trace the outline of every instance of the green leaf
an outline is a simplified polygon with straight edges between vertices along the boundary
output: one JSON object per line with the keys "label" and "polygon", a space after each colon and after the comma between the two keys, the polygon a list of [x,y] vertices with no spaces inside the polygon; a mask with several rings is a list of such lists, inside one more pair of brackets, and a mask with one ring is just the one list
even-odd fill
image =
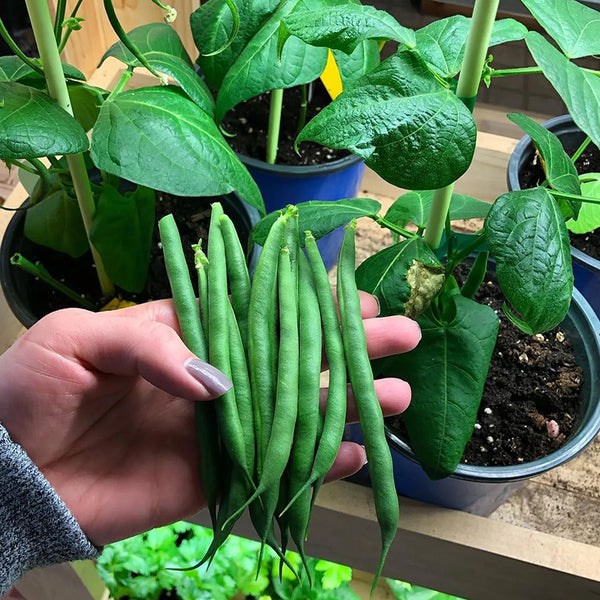
{"label": "green leaf", "polygon": [[281,20],[297,6],[302,4],[302,0],[288,0],[279,7],[248,43],[225,76],[218,94],[216,104],[216,119],[219,123],[227,111],[243,101],[274,89],[285,89],[313,81],[318,78],[323,71],[327,61],[327,49],[309,46],[297,38],[292,38],[284,48],[280,60],[277,51],[278,32]]}
{"label": "green leaf", "polygon": [[147,275],[150,256],[155,210],[155,193],[152,189],[140,187],[134,192],[123,193],[109,185],[104,185],[97,203],[96,212],[90,234],[91,240],[101,256],[108,276],[114,284],[130,292],[139,292],[143,289]]}
{"label": "green leaf", "polygon": [[312,45],[341,50],[347,54],[351,54],[361,42],[368,40],[383,41],[393,40],[411,48],[415,46],[415,35],[414,31],[400,25],[392,15],[384,11],[376,9],[372,6],[345,3],[341,5],[322,6],[316,10],[309,9],[295,11],[282,20],[282,29],[284,37],[295,36]]}
{"label": "green leaf", "polygon": [[175,87],[165,86],[123,92],[111,101],[104,103],[92,135],[92,157],[97,167],[139,184],[180,196],[213,196],[236,191],[250,204],[264,214],[264,205],[257,185],[226,142],[212,119]]}
{"label": "green leaf", "polygon": [[[374,200],[366,198],[355,198],[333,201],[309,201],[296,204],[298,211],[299,221],[298,228],[301,233],[310,230],[314,237],[318,239],[355,219],[366,216],[375,217],[381,208],[381,204]],[[281,211],[274,211],[257,223],[252,231],[252,238],[258,244],[263,245],[271,227],[279,215]]]}
{"label": "green leaf", "polygon": [[233,0],[239,14],[240,22],[237,34],[230,45],[221,52],[207,56],[223,46],[229,39],[232,31],[233,23],[231,10],[223,0],[210,0],[206,2],[202,2],[201,6],[191,14],[190,20],[192,34],[196,45],[200,52],[197,62],[209,85],[214,89],[218,89],[227,73],[245,47],[258,31],[263,23],[273,12],[279,4],[279,0]]}
{"label": "green leaf", "polygon": [[[549,185],[556,190],[578,196],[581,192],[577,171],[572,161],[565,151],[561,142],[557,136],[529,117],[522,114],[515,113],[506,115],[527,133],[532,139],[534,144],[542,157],[544,169]],[[564,218],[576,217],[580,208],[580,202],[572,199],[558,199]]]}
{"label": "green leaf", "polygon": [[72,83],[67,86],[75,118],[81,125],[86,132],[93,128],[99,113],[102,96],[104,91],[99,88],[79,83]]}
{"label": "green leaf", "polygon": [[569,240],[564,220],[558,205],[545,188],[535,188],[507,193],[499,197],[492,207],[485,224],[486,237],[491,254],[495,258],[497,278],[504,294],[522,321],[532,333],[540,333],[555,327],[564,319],[570,304],[573,287],[573,279]]}
{"label": "green leaf", "polygon": [[[452,79],[458,74],[462,66],[471,19],[461,15],[456,15],[438,20],[416,31],[416,38],[417,50],[431,69],[445,79]],[[524,38],[527,32],[527,28],[513,19],[503,19],[495,21],[489,45],[490,47],[507,42],[520,40]]]}
{"label": "green leaf", "polygon": [[410,444],[418,460],[431,479],[438,479],[453,474],[460,461],[465,447],[472,434],[492,353],[494,348],[498,329],[498,318],[492,308],[456,294],[445,297],[447,302],[453,305],[450,311],[454,316],[449,322],[440,323],[428,312],[418,320],[423,337],[416,349],[386,362],[385,375],[403,378],[410,384],[412,392],[411,404],[404,414]]}
{"label": "green leaf", "polygon": [[526,115],[517,113],[511,113],[506,116],[527,133],[532,139],[543,159],[545,166],[545,171],[548,182],[554,189],[567,193],[576,195],[580,194],[580,186],[577,171],[570,158],[566,153],[558,137],[547,129]]}
{"label": "green leaf", "polygon": [[353,53],[349,55],[343,52],[336,50],[332,50],[342,80],[343,88],[345,89],[350,86],[361,77],[375,68],[380,62],[380,54],[377,42],[373,41],[365,41],[357,46]]}
{"label": "green leaf", "polygon": [[214,99],[209,89],[202,79],[198,75],[193,67],[185,60],[179,57],[162,53],[148,52],[145,55],[150,65],[159,72],[169,75],[174,79],[192,100],[210,116],[214,116]]}
{"label": "green leaf", "polygon": [[567,59],[537,32],[530,32],[526,38],[527,45],[535,61],[541,68],[544,74],[554,87],[566,105],[576,125],[586,133],[596,145],[600,147],[600,78],[596,75],[585,71]]}
{"label": "green leaf", "polygon": [[409,189],[436,189],[452,183],[465,172],[471,162],[475,148],[476,128],[472,115],[454,93],[440,84],[422,60],[412,52],[405,51],[390,57],[340,95],[307,124],[300,134],[297,141],[311,140],[329,147],[347,149],[363,158],[366,164],[392,185]]}
{"label": "green leaf", "polygon": [[39,76],[37,73],[26,64],[17,56],[0,56],[0,81],[17,81],[28,78],[34,75]]}
{"label": "green leaf", "polygon": [[557,43],[567,57],[576,58],[600,54],[600,13],[594,9],[572,0],[522,0],[524,4],[534,16],[536,20]]}
{"label": "green leaf", "polygon": [[[0,56],[0,81],[19,81],[27,79],[36,79],[45,84],[44,78],[21,60],[18,56]],[[62,66],[64,75],[68,78],[83,81],[87,80],[85,75],[78,69],[72,65],[63,62]]]}
{"label": "green leaf", "polygon": [[[414,223],[417,227],[422,229],[426,227],[431,208],[434,191],[412,191],[402,195],[392,204],[385,215],[385,219],[403,227],[410,223]],[[490,210],[491,204],[473,197],[455,193],[452,197],[449,212],[450,221],[463,219],[484,218]]]}
{"label": "green leaf", "polygon": [[[586,202],[582,202],[577,219],[569,219],[566,223],[568,229],[575,234],[589,233],[600,226],[600,204]],[[590,198],[594,198],[600,201],[600,173],[587,173],[581,178],[585,180],[581,186],[581,192],[583,196]]]}
{"label": "green leaf", "polygon": [[72,154],[85,151],[89,144],[85,131],[77,121],[42,92],[15,82],[0,82],[0,159],[36,158],[60,154]]}
{"label": "green leaf", "polygon": [[[191,60],[177,32],[168,24],[156,22],[140,26],[135,28],[127,33],[130,39],[140,51],[143,54],[151,52],[170,55],[184,60],[191,65]],[[121,41],[117,41],[106,51],[101,60],[101,63],[109,57],[114,57],[130,66],[139,67],[140,63]]]}
{"label": "green leaf", "polygon": [[359,289],[376,295],[380,303],[381,315],[403,314],[415,318],[424,311],[443,285],[444,279],[444,268],[422,238],[412,238],[387,247],[366,259],[356,270],[356,281]]}
{"label": "green leaf", "polygon": [[27,210],[24,230],[26,237],[36,243],[67,254],[73,257],[79,257],[89,250],[89,245],[83,222],[77,201],[60,189],[51,193],[41,201]]}

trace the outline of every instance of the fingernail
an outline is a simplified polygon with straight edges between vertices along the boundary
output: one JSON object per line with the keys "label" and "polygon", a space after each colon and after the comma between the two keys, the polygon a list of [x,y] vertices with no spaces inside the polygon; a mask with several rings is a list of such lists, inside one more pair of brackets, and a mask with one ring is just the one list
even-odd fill
{"label": "fingernail", "polygon": [[186,370],[212,394],[216,396],[221,396],[233,387],[233,384],[227,376],[210,364],[197,358],[190,358],[184,364]]}
{"label": "fingernail", "polygon": [[379,316],[381,312],[381,307],[379,298],[375,295],[373,295],[374,298],[377,304],[377,316]]}
{"label": "fingernail", "polygon": [[363,466],[367,464],[368,462],[367,454],[366,453],[366,449],[364,445],[361,445],[364,451],[364,459]]}

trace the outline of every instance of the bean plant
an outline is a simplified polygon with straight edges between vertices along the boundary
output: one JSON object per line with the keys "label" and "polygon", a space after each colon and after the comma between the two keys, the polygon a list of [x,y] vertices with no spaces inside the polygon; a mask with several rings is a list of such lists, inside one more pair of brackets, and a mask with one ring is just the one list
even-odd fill
{"label": "bean plant", "polygon": [[[367,217],[391,231],[395,243],[370,257],[355,271],[359,287],[379,296],[383,314],[406,314],[418,319],[424,336],[418,348],[407,355],[376,362],[376,373],[401,375],[411,383],[414,398],[405,416],[410,445],[430,478],[441,478],[454,472],[473,429],[498,329],[498,317],[489,307],[472,300],[486,273],[490,256],[494,260],[496,277],[505,297],[504,312],[513,324],[527,333],[542,333],[561,323],[571,303],[573,280],[566,220],[576,221],[582,203],[598,203],[597,199],[582,194],[571,163],[534,121],[522,114],[508,115],[536,139],[543,155],[548,181],[535,189],[505,193],[492,205],[454,192],[454,182],[469,168],[474,154],[477,129],[472,113],[480,84],[491,84],[496,77],[542,72],[554,86],[578,124],[597,146],[600,141],[600,114],[598,103],[588,101],[600,94],[600,72],[580,67],[573,60],[598,53],[597,12],[571,0],[522,0],[548,37],[511,19],[496,19],[498,1],[475,1],[472,19],[459,15],[441,19],[414,32],[415,45],[401,41],[395,53],[348,87],[303,129],[296,142],[310,140],[356,153],[387,182],[407,190],[383,215],[379,202],[364,198],[328,203],[310,202],[299,205],[300,227],[321,236],[351,218]],[[339,11],[334,3],[319,10],[299,12],[283,19],[280,31],[280,47],[297,37],[311,44],[349,52],[352,40],[393,39],[387,31],[389,14],[366,15],[355,6]],[[493,64],[493,45],[524,40],[538,66],[495,70]],[[484,218],[482,229],[468,236],[454,231],[452,221],[467,218]],[[460,287],[452,271],[466,260],[473,261],[466,282]],[[260,243],[274,216],[270,214],[253,232]]]}
{"label": "bean plant", "polygon": [[[166,23],[157,24],[143,49],[151,48],[146,57],[121,28],[111,0],[104,0],[105,14],[122,40],[121,46],[130,65],[112,91],[90,85],[79,68],[61,62],[60,52],[85,24],[78,14],[81,2],[77,2],[70,15],[66,10],[67,0],[58,0],[55,16],[52,20],[47,0],[25,0],[40,58],[25,57],[0,20],[0,33],[14,54],[0,58],[0,159],[34,176],[26,206],[25,235],[34,242],[75,258],[92,251],[103,297],[109,300],[114,294],[114,285],[131,292],[142,290],[147,274],[155,215],[155,190],[182,196],[215,196],[236,190],[248,202],[264,213],[264,204],[255,182],[230,148],[215,123],[213,97],[205,84],[196,74],[193,63],[173,29]],[[156,84],[133,91],[124,89],[136,66],[146,66],[156,78]],[[172,20],[175,11],[167,10],[166,16]],[[44,269],[38,265],[36,273],[44,275]],[[14,262],[25,264],[18,256]]]}

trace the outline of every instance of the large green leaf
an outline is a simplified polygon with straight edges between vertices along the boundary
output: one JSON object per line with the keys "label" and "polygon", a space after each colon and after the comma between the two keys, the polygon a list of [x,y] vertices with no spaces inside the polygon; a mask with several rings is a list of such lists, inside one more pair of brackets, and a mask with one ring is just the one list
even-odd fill
{"label": "large green leaf", "polygon": [[419,56],[406,50],[390,57],[340,95],[309,122],[299,135],[298,141],[311,140],[333,148],[346,148],[363,158],[368,166],[390,183],[407,189],[436,189],[452,183],[465,172],[472,160],[476,139],[476,127],[472,115],[462,102],[448,89],[440,84]]}
{"label": "large green leaf", "polygon": [[139,187],[133,192],[122,193],[117,189],[109,185],[104,185],[98,200],[90,237],[101,256],[108,276],[112,282],[129,292],[139,292],[143,289],[147,275],[151,249],[155,210],[155,191],[149,188]]}
{"label": "large green leaf", "polygon": [[237,190],[245,200],[264,214],[264,204],[256,183],[231,149],[208,114],[189,99],[177,87],[165,86],[123,92],[112,100],[104,103],[92,135],[92,159],[99,168],[140,184],[181,196],[214,196]]}
{"label": "large green leaf", "polygon": [[89,145],[85,131],[77,121],[42,92],[16,82],[0,82],[0,159],[34,158],[60,154],[73,154],[86,150]]}
{"label": "large green leaf", "polygon": [[444,279],[444,268],[421,237],[417,237],[403,241],[383,249],[365,260],[356,271],[357,285],[360,289],[375,295],[379,299],[382,315],[403,314],[415,318],[424,311],[443,285]]}
{"label": "large green leaf", "polygon": [[351,54],[362,41],[369,40],[384,41],[393,40],[411,48],[415,46],[415,36],[414,31],[400,25],[392,15],[382,10],[378,10],[371,6],[364,6],[360,4],[346,4],[340,5],[325,5],[315,10],[308,8],[304,10],[297,10],[283,19],[280,34],[280,46],[291,36],[295,36],[312,45],[341,50],[347,54]]}
{"label": "large green leaf", "polygon": [[485,230],[489,249],[496,261],[496,270],[498,281],[507,300],[518,314],[514,314],[511,309],[505,307],[506,314],[527,333],[541,333],[558,325],[564,318],[568,310],[572,296],[573,284],[569,238],[564,219],[557,203],[544,187],[506,193],[496,200],[486,220]]}
{"label": "large green leaf", "polygon": [[323,71],[327,61],[327,49],[309,46],[298,38],[291,38],[283,50],[282,56],[278,58],[277,45],[279,27],[282,19],[289,14],[298,6],[302,6],[302,0],[289,0],[279,7],[248,43],[226,75],[219,90],[216,103],[216,119],[219,123],[227,111],[243,101],[274,89],[284,89],[310,82],[318,78]]}
{"label": "large green leaf", "polygon": [[600,148],[600,79],[597,75],[587,72],[570,61],[539,34],[531,31],[526,38],[527,45],[536,62],[541,68],[544,74],[554,87],[567,106],[568,110],[577,126],[590,136],[591,140]]}
{"label": "large green leaf", "polygon": [[[315,239],[319,239],[325,235],[355,219],[366,216],[375,217],[381,208],[381,203],[368,198],[355,198],[333,201],[309,201],[296,204],[299,219],[298,228],[301,233],[310,230]],[[274,211],[259,221],[252,231],[252,238],[258,244],[263,245],[272,225],[281,213],[281,211]]]}
{"label": "large green leaf", "polygon": [[[128,32],[128,36],[142,54],[152,52],[179,57],[191,65],[191,60],[177,32],[168,24],[156,22],[137,27]],[[130,51],[126,48],[122,42],[117,41],[106,51],[101,60],[101,63],[107,58],[112,56],[130,66],[136,67],[141,66],[139,62]]]}
{"label": "large green leaf", "polygon": [[[399,197],[390,207],[384,218],[404,228],[410,222],[422,229],[426,227],[430,212],[434,191],[428,190],[426,191],[414,191],[408,192]],[[468,196],[455,193],[452,197],[448,217],[452,220],[480,218],[485,218],[491,207],[490,203]]]}
{"label": "large green leaf", "polygon": [[523,4],[528,8],[538,22],[557,43],[567,57],[576,58],[600,54],[600,13],[596,10],[573,0],[522,0]]}
{"label": "large green leaf", "polygon": [[[461,70],[471,19],[461,15],[457,15],[438,20],[416,31],[416,38],[417,50],[432,70],[445,79],[450,79],[456,76]],[[495,22],[489,45],[490,47],[507,42],[520,40],[524,38],[527,32],[527,27],[512,19],[502,19]]]}
{"label": "large green leaf", "polygon": [[41,201],[27,210],[26,214],[24,230],[26,237],[38,244],[49,247],[57,251],[65,253],[73,257],[79,257],[89,250],[89,245],[79,207],[76,199],[66,194],[62,188],[52,192]]}
{"label": "large green leaf", "polygon": [[410,384],[412,392],[411,404],[404,414],[410,444],[417,458],[430,478],[437,479],[453,474],[460,461],[465,447],[472,434],[492,353],[495,345],[498,328],[498,317],[490,307],[475,302],[458,294],[453,294],[446,301],[454,304],[452,312],[454,316],[450,322],[441,323],[427,313],[418,320],[423,338],[415,350],[383,362],[385,369],[382,374],[402,378]]}
{"label": "large green leaf", "polygon": [[229,40],[232,33],[233,23],[231,10],[224,0],[211,0],[203,2],[199,8],[191,14],[190,20],[192,34],[196,45],[200,52],[197,62],[209,85],[214,89],[219,88],[226,74],[232,66],[242,51],[258,31],[266,19],[271,15],[278,5],[280,0],[233,0],[239,15],[239,28],[230,45],[220,52],[215,52],[224,47]]}
{"label": "large green leaf", "polygon": [[[588,233],[600,227],[600,203],[583,202],[576,220],[570,218],[566,223],[568,229],[572,232],[576,234]],[[583,182],[581,186],[581,191],[582,195],[588,198],[593,198],[600,202],[600,173],[587,173],[582,176]]]}

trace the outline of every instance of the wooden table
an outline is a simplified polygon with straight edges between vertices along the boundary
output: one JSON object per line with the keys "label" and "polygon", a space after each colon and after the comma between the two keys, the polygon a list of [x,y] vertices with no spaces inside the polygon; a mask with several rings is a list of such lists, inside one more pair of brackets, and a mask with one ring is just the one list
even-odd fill
{"label": "wooden table", "polygon": [[[568,538],[576,537],[565,526],[557,536],[552,522],[517,526],[510,523],[511,513],[487,518],[419,503],[400,497],[401,517],[397,538],[393,545],[384,571],[384,575],[475,600],[529,600],[537,597],[546,600],[570,598],[585,600],[600,597],[600,546]],[[337,482],[323,488],[316,503],[307,550],[308,554],[342,563],[362,571],[373,572],[379,555],[379,536],[370,489],[346,482]],[[483,108],[475,112],[479,122],[493,124],[479,134],[475,160],[470,170],[457,184],[457,191],[491,201],[506,190],[505,179],[506,162],[519,134],[515,129],[504,129],[502,114],[493,109]],[[26,600],[79,600],[100,599],[105,592],[89,562],[32,571],[17,584],[16,589]],[[533,482],[527,486],[531,493],[543,496],[552,488],[557,513],[563,514],[561,501],[568,505],[569,485],[560,486],[561,481],[569,481],[569,466],[560,475],[552,474],[540,483]],[[362,188],[362,195],[378,198],[385,206],[397,197],[401,191],[385,183],[374,173],[367,171]],[[0,316],[1,320],[0,351],[6,349],[23,330],[0,296]],[[365,224],[360,237],[366,243],[385,244],[380,228],[370,231]],[[7,206],[18,206],[26,195],[19,186],[7,200]],[[237,531],[242,535],[255,536],[248,520],[243,518]],[[571,514],[567,520],[580,524],[594,516],[589,514]],[[0,212],[0,236],[11,214]],[[574,470],[588,470],[585,453]],[[207,516],[201,513],[196,521],[207,524]],[[592,465],[592,473],[600,469],[600,465]],[[595,509],[600,508],[600,501],[596,498]],[[97,77],[110,77],[105,72]]]}

